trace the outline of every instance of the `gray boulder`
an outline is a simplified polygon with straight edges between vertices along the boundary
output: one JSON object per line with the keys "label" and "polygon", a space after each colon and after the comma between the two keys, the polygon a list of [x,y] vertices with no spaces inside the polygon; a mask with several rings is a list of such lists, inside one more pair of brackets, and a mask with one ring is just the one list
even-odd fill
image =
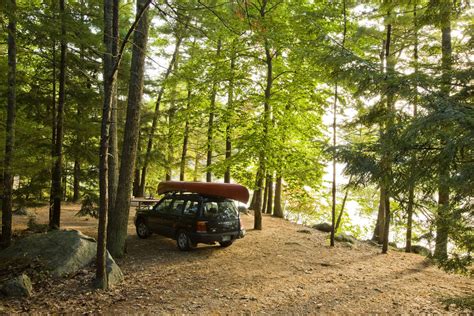
{"label": "gray boulder", "polygon": [[34,216],[35,214],[35,213],[29,210],[24,207],[19,207],[19,208],[13,211],[12,214],[16,216]]}
{"label": "gray boulder", "polygon": [[320,231],[330,233],[332,229],[332,225],[327,223],[321,223],[314,225],[312,228]]}
{"label": "gray boulder", "polygon": [[33,260],[38,259],[45,268],[55,277],[61,277],[73,274],[78,270],[90,264],[96,255],[96,243],[94,239],[85,235],[78,231],[74,230],[56,230],[45,233],[34,234],[19,240],[11,246],[0,253],[0,259],[9,259],[22,257],[26,259]]}
{"label": "gray boulder", "polygon": [[344,242],[348,243],[353,244],[357,242],[357,239],[354,237],[348,234],[344,233],[341,233],[335,236],[335,240],[339,242]]}
{"label": "gray boulder", "polygon": [[109,286],[113,286],[123,282],[124,278],[124,276],[120,268],[109,253],[107,253],[107,258],[106,265],[107,263],[106,269],[107,273],[108,283]]}
{"label": "gray boulder", "polygon": [[[45,233],[34,234],[19,240],[14,243],[8,248],[0,252],[0,260],[11,261],[20,259],[32,261],[36,260],[40,262],[43,267],[55,277],[62,277],[75,274],[78,271],[89,265],[95,260],[97,248],[97,244],[94,239],[75,230],[56,230]],[[123,275],[120,269],[111,256],[108,253],[107,264],[107,270],[110,280],[109,285],[117,284],[123,280]]]}
{"label": "gray boulder", "polygon": [[9,279],[4,282],[0,284],[0,293],[8,297],[27,297],[31,296],[32,292],[32,286],[30,278],[26,274],[22,274],[18,276],[10,279]]}
{"label": "gray boulder", "polygon": [[431,257],[431,251],[427,248],[420,245],[412,245],[411,248],[411,252],[414,253],[429,257],[430,255]]}

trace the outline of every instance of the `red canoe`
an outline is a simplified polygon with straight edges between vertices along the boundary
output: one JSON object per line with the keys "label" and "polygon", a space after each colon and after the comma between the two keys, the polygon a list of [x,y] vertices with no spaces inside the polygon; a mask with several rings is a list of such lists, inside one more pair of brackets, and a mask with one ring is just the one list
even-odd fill
{"label": "red canoe", "polygon": [[188,182],[170,181],[159,183],[158,190],[158,194],[163,194],[171,192],[188,192],[201,194],[206,195],[222,197],[231,199],[239,201],[245,203],[247,203],[249,199],[249,192],[247,188],[239,184],[219,183],[195,182]]}

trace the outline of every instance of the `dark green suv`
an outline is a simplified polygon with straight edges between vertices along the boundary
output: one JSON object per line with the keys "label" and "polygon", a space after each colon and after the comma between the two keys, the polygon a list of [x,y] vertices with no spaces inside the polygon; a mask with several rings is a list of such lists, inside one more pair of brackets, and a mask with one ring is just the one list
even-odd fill
{"label": "dark green suv", "polygon": [[153,233],[172,238],[177,241],[177,245],[180,250],[189,250],[195,247],[199,243],[213,244],[218,243],[223,247],[229,247],[236,239],[241,238],[246,234],[241,223],[239,213],[237,208],[232,200],[224,198],[208,196],[194,193],[172,193],[165,196],[154,207],[144,210],[138,210],[136,215],[135,222],[137,234],[140,238],[147,238]]}

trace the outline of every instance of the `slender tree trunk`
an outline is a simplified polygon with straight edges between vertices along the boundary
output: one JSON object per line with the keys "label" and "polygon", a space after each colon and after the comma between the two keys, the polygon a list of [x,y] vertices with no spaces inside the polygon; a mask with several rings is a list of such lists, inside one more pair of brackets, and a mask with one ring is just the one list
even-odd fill
{"label": "slender tree trunk", "polygon": [[272,214],[273,210],[273,172],[271,172],[267,174],[267,180],[268,193],[266,211],[267,214]]}
{"label": "slender tree trunk", "polygon": [[[172,174],[174,163],[174,141],[175,137],[174,128],[174,121],[177,109],[176,106],[176,95],[177,91],[175,86],[172,91],[170,103],[170,107],[168,110],[168,140],[167,144],[168,148],[168,152],[165,180],[170,182],[172,179]],[[174,65],[177,66],[177,63]]]}
{"label": "slender tree trunk", "polygon": [[[385,218],[383,236],[382,253],[387,253],[388,249],[390,221],[391,213],[390,206],[390,202],[391,190],[390,190],[392,163],[392,156],[390,150],[391,146],[384,146],[382,158],[383,177],[382,184],[385,188]],[[386,57],[386,67],[387,93],[387,103],[388,117],[385,130],[386,132],[390,131],[394,123],[393,121],[394,113],[394,97],[393,90],[390,86],[389,77],[393,76],[395,64],[394,63],[393,55],[390,50],[391,46],[391,35],[392,25],[388,24],[386,28],[386,47],[385,51]],[[390,17],[390,12],[388,12],[387,17]]]}
{"label": "slender tree trunk", "polygon": [[186,160],[188,144],[189,132],[189,116],[191,104],[191,100],[192,92],[190,83],[188,81],[187,86],[187,99],[186,114],[186,118],[183,139],[183,144],[181,156],[180,169],[180,181],[184,181],[185,179]]}
{"label": "slender tree trunk", "polygon": [[274,204],[274,211],[273,215],[276,217],[282,218],[284,217],[283,210],[281,206],[281,201],[282,181],[282,177],[278,174],[277,173],[275,189]]}
{"label": "slender tree trunk", "polygon": [[[414,174],[416,167],[416,156],[414,153],[411,158],[412,161],[411,166],[411,177],[410,181],[408,198],[407,213],[407,222],[406,239],[405,252],[411,252],[412,240],[413,215],[414,211],[414,204],[415,178]],[[414,8],[414,28],[415,32],[414,55],[414,59],[415,75],[419,74],[418,73],[418,36],[417,13],[417,1],[415,1]],[[417,104],[418,100],[417,89],[418,85],[415,85],[415,94],[413,108],[413,116],[416,117],[417,115]]]}
{"label": "slender tree trunk", "polygon": [[199,165],[199,161],[200,157],[196,148],[196,151],[194,165],[193,180],[194,182],[198,181]]}
{"label": "slender tree trunk", "polygon": [[333,150],[332,173],[332,188],[331,192],[332,198],[331,216],[332,222],[330,238],[330,246],[333,247],[335,246],[336,217],[336,158],[336,145],[337,137],[336,132],[337,110],[338,86],[337,82],[336,82],[334,90],[333,116],[333,126],[332,124],[333,132]]}
{"label": "slender tree trunk", "polygon": [[234,109],[234,104],[233,106],[234,98],[234,77],[236,57],[234,43],[233,44],[231,53],[230,64],[230,74],[228,86],[227,115],[227,122],[225,134],[225,155],[226,167],[224,175],[224,183],[230,183],[231,177],[231,167],[232,145],[232,126],[233,122],[232,120]]}
{"label": "slender tree trunk", "polygon": [[265,181],[264,190],[262,206],[261,212],[264,214],[266,213],[266,209],[268,196],[268,177],[266,176],[264,176]]}
{"label": "slender tree trunk", "polygon": [[[208,125],[207,140],[207,150],[206,173],[206,182],[212,182],[212,173],[210,169],[212,162],[212,152],[213,148],[212,144],[213,140],[214,118],[216,105],[215,106],[216,100],[218,80],[214,77],[213,84],[210,99],[210,104]],[[218,59],[220,55],[221,47],[221,41],[219,38],[217,45],[216,55],[216,59]],[[217,70],[217,64],[215,70]]]}
{"label": "slender tree trunk", "polygon": [[353,176],[351,175],[349,179],[348,184],[346,188],[345,194],[342,202],[340,211],[336,222],[335,229],[335,233],[337,233],[340,226],[340,225],[345,208],[345,207],[349,192],[349,187],[352,181]]}
{"label": "slender tree trunk", "polygon": [[96,260],[96,286],[103,289],[108,289],[108,280],[106,270],[106,249],[107,239],[106,230],[108,217],[109,201],[108,168],[109,137],[110,127],[111,109],[113,90],[116,78],[112,76],[113,62],[113,19],[114,11],[113,0],[104,0],[104,32],[103,39],[106,52],[103,54],[103,77],[104,91],[101,128],[100,150],[99,157],[99,205],[98,228],[97,253]]}
{"label": "slender tree trunk", "polygon": [[125,253],[128,221],[130,205],[130,200],[133,172],[135,165],[139,132],[140,110],[142,101],[145,64],[145,58],[149,25],[147,7],[148,1],[144,0],[137,0],[137,14],[143,13],[137,24],[134,34],[131,65],[130,72],[130,79],[127,109],[127,113],[121,159],[119,180],[120,186],[118,186],[115,207],[109,210],[111,214],[107,229],[108,248],[113,257],[118,258],[123,257]]}
{"label": "slender tree trunk", "polygon": [[406,239],[405,252],[409,253],[411,252],[412,242],[412,237],[413,217],[414,195],[414,185],[411,185],[409,189],[408,201],[407,210],[407,222]]}
{"label": "slender tree trunk", "polygon": [[[270,44],[267,37],[264,41],[265,61],[267,67],[266,80],[266,85],[264,93],[264,103],[263,142],[259,157],[259,165],[257,173],[257,188],[255,192],[256,196],[255,215],[254,229],[262,230],[262,216],[261,218],[262,203],[261,199],[263,187],[263,181],[265,174],[265,162],[266,158],[265,155],[268,148],[268,131],[271,118],[271,108],[270,101],[273,82],[273,57],[271,53]],[[262,0],[260,11],[260,16],[263,21],[265,19],[266,7],[269,1],[266,0]]]}
{"label": "slender tree trunk", "polygon": [[147,170],[151,156],[153,145],[153,140],[155,136],[160,110],[161,101],[165,91],[165,85],[168,78],[174,69],[178,59],[180,46],[182,42],[183,36],[177,34],[175,46],[172,58],[164,75],[160,89],[158,93],[157,100],[155,104],[155,109],[151,127],[144,159],[142,169],[140,187],[140,193],[142,197],[145,189]]}
{"label": "slender tree trunk", "polygon": [[51,220],[49,223],[50,228],[56,229],[60,228],[61,201],[62,197],[62,162],[63,156],[62,149],[63,137],[64,133],[63,128],[64,117],[65,95],[65,88],[66,54],[67,47],[66,40],[65,6],[65,0],[60,0],[59,4],[60,8],[61,24],[60,58],[59,87],[58,103],[57,110],[56,141],[54,151],[54,167],[52,177],[52,194],[53,202],[51,206]]}
{"label": "slender tree trunk", "polygon": [[[141,196],[139,195],[140,193],[140,170],[138,164],[136,164],[134,174],[133,188],[132,193],[133,191],[133,196],[137,197]],[[140,149],[138,149],[138,154],[139,156]]]}
{"label": "slender tree trunk", "polygon": [[9,246],[11,242],[12,232],[12,204],[13,182],[13,177],[12,164],[14,152],[15,138],[16,97],[16,63],[17,59],[16,55],[16,0],[9,0],[7,6],[9,10],[8,23],[7,32],[8,30],[8,70],[7,111],[6,128],[5,151],[3,170],[3,184],[2,219],[2,231],[0,243],[0,248],[5,248]]}
{"label": "slender tree trunk", "polygon": [[[380,245],[382,243],[384,223],[385,221],[385,189],[383,185],[379,183],[380,187],[380,194],[378,211],[377,215],[377,219],[372,238],[373,241],[377,241]],[[380,61],[381,59],[380,67],[380,71],[382,74],[385,70],[385,53],[386,43],[385,38],[382,42],[382,47],[380,55]],[[383,127],[380,125],[380,137],[382,137],[382,131]]]}
{"label": "slender tree trunk", "polygon": [[[337,128],[336,124],[337,120],[337,113],[338,91],[338,81],[336,78],[336,82],[334,90],[333,116],[333,151],[332,174],[332,213],[332,226],[330,238],[330,246],[334,248],[335,242],[335,233],[337,229],[336,226],[336,197],[336,189],[337,191],[336,182],[336,160]],[[347,29],[346,18],[346,4],[345,0],[343,2],[343,32],[342,47],[344,48]]]}
{"label": "slender tree trunk", "polygon": [[[117,84],[113,84],[111,87],[112,91],[111,90],[110,124],[109,135],[108,164],[108,184],[109,198],[108,202],[109,204],[108,209],[114,208],[118,185],[119,169],[118,138],[117,117],[118,107]],[[112,50],[111,63],[114,64],[117,62],[119,33],[119,0],[113,0],[112,7],[112,29],[111,46]]]}
{"label": "slender tree trunk", "polygon": [[[262,230],[262,194],[263,186],[264,172],[260,167],[257,173],[256,178],[257,178],[256,182],[256,186],[257,188],[254,192],[254,207],[251,208],[254,210],[254,229],[257,230]],[[262,162],[263,158],[261,158]]]}
{"label": "slender tree trunk", "polygon": [[385,197],[386,193],[385,192],[385,188],[381,185],[380,190],[379,204],[377,220],[373,235],[372,240],[377,241],[380,245],[383,241],[383,234],[385,222]]}
{"label": "slender tree trunk", "polygon": [[[436,217],[436,239],[434,257],[440,260],[444,260],[448,257],[447,250],[449,231],[449,176],[449,163],[440,158],[438,169],[438,213]],[[443,0],[441,3],[442,10],[441,17],[442,47],[442,58],[441,62],[442,72],[442,84],[441,91],[446,99],[450,99],[451,81],[451,77],[450,73],[452,66],[451,20],[450,19],[451,11],[451,3],[447,0]],[[441,143],[444,147],[446,144],[446,139],[441,139]]]}
{"label": "slender tree trunk", "polygon": [[77,202],[79,200],[80,196],[80,172],[81,174],[80,165],[80,161],[76,158],[74,162],[74,167],[73,178],[74,176],[73,183],[73,196],[72,200],[73,202]]}

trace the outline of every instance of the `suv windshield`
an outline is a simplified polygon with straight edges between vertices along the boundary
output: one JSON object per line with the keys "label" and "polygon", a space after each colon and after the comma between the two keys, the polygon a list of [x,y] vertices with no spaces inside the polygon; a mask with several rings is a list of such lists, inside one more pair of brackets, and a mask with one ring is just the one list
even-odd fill
{"label": "suv windshield", "polygon": [[234,220],[238,219],[238,213],[237,209],[232,201],[226,200],[220,201],[204,201],[203,206],[203,213],[204,217],[209,219],[224,220]]}

